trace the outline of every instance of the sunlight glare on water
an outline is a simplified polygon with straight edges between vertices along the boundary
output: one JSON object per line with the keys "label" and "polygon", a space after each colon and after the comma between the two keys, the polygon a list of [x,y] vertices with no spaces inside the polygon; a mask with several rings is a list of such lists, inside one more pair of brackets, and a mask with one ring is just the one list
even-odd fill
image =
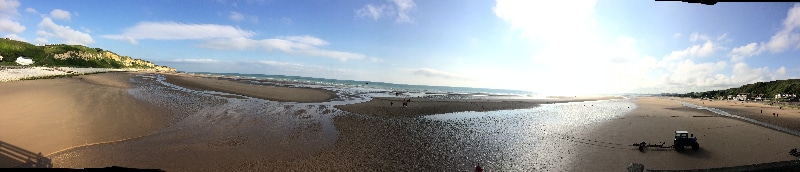
{"label": "sunlight glare on water", "polygon": [[431,139],[440,140],[442,144],[447,144],[442,147],[456,150],[440,150],[453,152],[455,156],[459,157],[462,164],[481,163],[481,166],[502,171],[523,171],[533,169],[545,170],[544,169],[556,170],[565,167],[569,164],[569,147],[564,146],[562,137],[574,135],[580,133],[573,133],[575,128],[584,127],[588,124],[600,122],[620,117],[636,108],[634,101],[630,99],[622,99],[618,100],[611,100],[554,104],[546,104],[536,108],[485,112],[462,112],[425,116],[421,120],[441,122],[442,126],[450,126],[427,131]]}

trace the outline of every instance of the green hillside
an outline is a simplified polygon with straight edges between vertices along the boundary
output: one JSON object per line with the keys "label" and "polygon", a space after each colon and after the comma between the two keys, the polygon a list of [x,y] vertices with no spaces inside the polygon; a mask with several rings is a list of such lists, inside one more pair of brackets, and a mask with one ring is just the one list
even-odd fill
{"label": "green hillside", "polygon": [[[747,84],[736,88],[731,88],[724,90],[717,90],[702,92],[693,92],[685,94],[679,94],[674,96],[677,96],[700,98],[700,97],[713,98],[724,97],[730,95],[736,95],[740,93],[749,93],[754,95],[763,94],[767,98],[773,98],[777,94],[800,94],[800,79],[790,79],[786,80],[780,80],[765,82],[759,82],[751,84]],[[796,98],[793,100],[780,100],[783,101],[797,101]]]}
{"label": "green hillside", "polygon": [[174,72],[174,69],[164,66],[156,65],[148,61],[132,58],[128,56],[121,56],[113,52],[97,48],[92,48],[80,45],[66,45],[62,44],[39,46],[24,42],[8,39],[0,39],[0,55],[4,58],[0,61],[0,65],[19,65],[15,62],[19,56],[33,59],[34,63],[33,66],[47,66],[70,67],[83,67],[106,68],[125,68],[148,69],[170,69]]}

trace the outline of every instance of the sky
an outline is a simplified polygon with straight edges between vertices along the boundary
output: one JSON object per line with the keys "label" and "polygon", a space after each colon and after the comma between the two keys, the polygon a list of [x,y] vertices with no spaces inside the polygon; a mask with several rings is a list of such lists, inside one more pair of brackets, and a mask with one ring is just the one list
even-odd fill
{"label": "sky", "polygon": [[257,0],[140,1],[136,0],[34,1],[0,0],[0,36],[37,44],[79,44],[102,49],[172,67],[180,71],[282,75],[423,85],[479,87],[530,91],[543,95],[611,94],[618,93],[681,93],[725,89],[756,82],[799,78],[800,70],[800,3],[738,3],[720,2],[713,6],[683,2],[608,0],[541,1],[485,0],[468,1],[362,0],[335,1]]}

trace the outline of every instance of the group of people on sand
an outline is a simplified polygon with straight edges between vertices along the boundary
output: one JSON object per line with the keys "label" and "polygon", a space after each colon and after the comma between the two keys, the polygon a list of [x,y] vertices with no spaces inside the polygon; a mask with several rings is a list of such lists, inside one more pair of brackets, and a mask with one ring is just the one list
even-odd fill
{"label": "group of people on sand", "polygon": [[[411,102],[411,99],[404,99],[402,105],[402,107],[407,107],[409,102]],[[393,106],[394,103],[392,102],[390,102],[390,106]]]}

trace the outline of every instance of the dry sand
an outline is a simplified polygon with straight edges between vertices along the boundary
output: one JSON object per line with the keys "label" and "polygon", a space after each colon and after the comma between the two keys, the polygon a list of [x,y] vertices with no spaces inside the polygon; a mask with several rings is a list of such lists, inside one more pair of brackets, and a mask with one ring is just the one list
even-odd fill
{"label": "dry sand", "polygon": [[715,100],[710,101],[708,100],[693,99],[687,98],[680,98],[679,100],[692,103],[697,105],[720,109],[730,113],[749,118],[783,127],[797,131],[800,131],[800,110],[785,107],[773,106],[764,103],[769,103],[767,102],[750,102]]}
{"label": "dry sand", "polygon": [[[94,143],[111,141],[146,135],[157,131],[166,125],[167,114],[161,114],[159,109],[148,105],[144,102],[132,98],[127,92],[128,80],[134,73],[105,73],[101,74],[78,76],[67,78],[8,82],[0,84],[0,104],[3,108],[0,112],[0,141],[16,146],[29,151],[45,155],[72,147]],[[16,162],[4,161],[3,165],[12,164]]]}
{"label": "dry sand", "polygon": [[[642,163],[646,169],[661,169],[680,170],[737,166],[798,159],[788,154],[790,149],[800,147],[800,138],[792,135],[734,119],[720,116],[705,110],[694,109],[682,106],[679,102],[662,98],[650,97],[639,97],[637,103],[638,108],[621,119],[617,119],[579,129],[571,136],[563,139],[577,148],[573,163],[573,171],[622,171],[631,163]],[[700,149],[696,151],[689,149],[680,152],[667,148],[649,148],[644,152],[637,151],[637,147],[628,145],[645,141],[649,144],[666,142],[666,146],[672,145],[674,130],[687,130],[699,139]]]}

